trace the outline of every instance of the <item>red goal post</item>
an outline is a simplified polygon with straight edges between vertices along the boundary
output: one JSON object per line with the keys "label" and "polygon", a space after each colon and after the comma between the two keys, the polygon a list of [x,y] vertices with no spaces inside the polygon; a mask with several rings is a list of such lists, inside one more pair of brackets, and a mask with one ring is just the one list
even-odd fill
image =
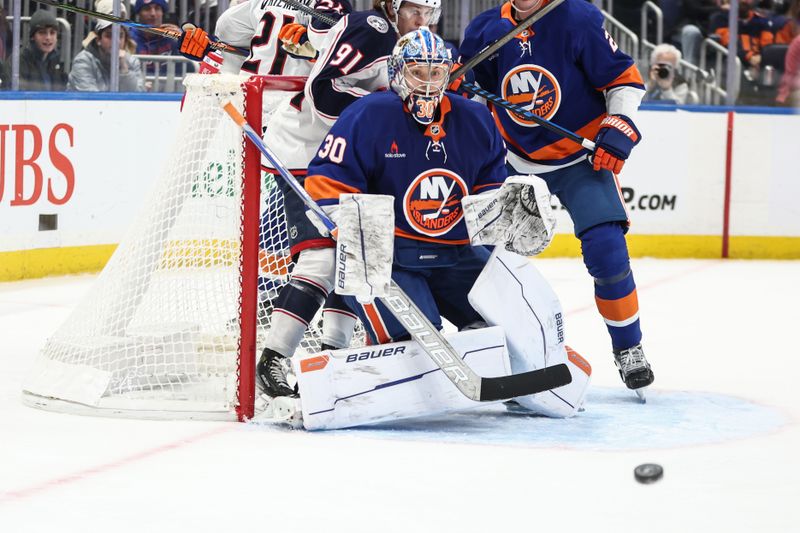
{"label": "red goal post", "polygon": [[[272,176],[261,173],[261,155],[220,108],[220,100],[231,100],[258,132],[277,102],[302,90],[306,78],[271,76],[244,78],[231,75],[191,75],[185,82],[187,91],[173,149],[143,208],[88,294],[38,354],[23,387],[23,402],[34,407],[78,413],[146,418],[247,420],[253,416],[255,393],[255,362],[259,341],[269,326],[272,300],[287,279],[291,269],[281,195]],[[302,345],[308,352],[319,347],[318,331],[312,327]]]}

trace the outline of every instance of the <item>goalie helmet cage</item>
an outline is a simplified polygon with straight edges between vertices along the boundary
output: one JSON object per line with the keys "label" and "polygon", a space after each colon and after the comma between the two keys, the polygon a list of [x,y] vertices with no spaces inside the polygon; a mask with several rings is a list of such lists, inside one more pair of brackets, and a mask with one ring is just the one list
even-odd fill
{"label": "goalie helmet cage", "polygon": [[[37,357],[23,387],[23,401],[30,406],[74,413],[143,418],[245,420],[253,416],[255,389],[255,361],[257,337],[269,327],[271,302],[288,277],[291,268],[281,195],[272,175],[262,174],[260,154],[220,108],[221,99],[230,99],[257,132],[262,130],[262,91],[301,90],[305,79],[285,77],[254,77],[247,80],[235,75],[193,75],[184,82],[187,90],[175,145],[145,206],[83,301],[49,339]],[[307,351],[319,348],[319,331],[312,327],[302,344]]]}

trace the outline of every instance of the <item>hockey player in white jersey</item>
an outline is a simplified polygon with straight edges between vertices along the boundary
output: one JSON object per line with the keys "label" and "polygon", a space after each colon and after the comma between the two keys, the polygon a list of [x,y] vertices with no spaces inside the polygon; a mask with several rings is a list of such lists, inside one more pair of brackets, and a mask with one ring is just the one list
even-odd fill
{"label": "hockey player in white jersey", "polygon": [[[275,154],[301,182],[305,177],[307,166],[320,147],[329,129],[344,109],[362,96],[387,87],[386,62],[400,35],[438,21],[441,0],[416,0],[412,2],[400,0],[375,0],[373,11],[349,13],[328,31],[319,47],[320,52],[303,92],[280,104],[264,137],[265,142]],[[274,304],[271,329],[267,332],[264,349],[256,371],[261,387],[270,396],[293,395],[294,387],[287,382],[288,358],[294,354],[309,324],[332,290],[333,263],[323,249],[333,247],[335,243],[328,237],[323,237],[305,215],[306,208],[295,194],[286,187],[284,191],[284,203],[291,251],[295,264],[290,283],[282,288]],[[325,329],[322,341],[326,348],[347,346],[357,317],[342,306],[335,306],[339,309],[324,314]]]}
{"label": "hockey player in white jersey", "polygon": [[[202,62],[201,71],[208,73],[222,72],[255,75],[297,76],[308,77],[313,65],[314,54],[292,53],[292,49],[284,47],[280,35],[295,26],[308,27],[314,30],[310,32],[318,44],[330,27],[324,22],[314,20],[307,14],[279,0],[246,0],[226,10],[218,19],[213,37],[204,30],[189,24],[185,25],[180,42],[180,51],[184,56]],[[323,0],[315,2],[311,0],[298,0],[328,16],[336,19],[352,10],[349,0]],[[230,53],[212,51],[209,44],[214,37],[229,44],[250,50],[249,56],[245,58]],[[286,98],[286,92],[280,91],[265,91],[263,109],[270,114],[281,99]]]}

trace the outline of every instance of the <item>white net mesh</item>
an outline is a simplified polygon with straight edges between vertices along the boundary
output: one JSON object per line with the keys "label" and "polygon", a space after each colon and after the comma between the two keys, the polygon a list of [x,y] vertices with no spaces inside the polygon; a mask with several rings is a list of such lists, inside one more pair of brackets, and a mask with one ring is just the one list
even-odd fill
{"label": "white net mesh", "polygon": [[[27,404],[79,412],[86,406],[104,414],[168,417],[234,418],[237,395],[241,284],[240,259],[242,220],[242,133],[220,108],[220,97],[230,98],[241,111],[244,99],[240,78],[233,76],[190,76],[178,136],[166,166],[146,206],[84,300],[48,342],[40,354],[24,387]],[[269,326],[272,301],[291,273],[282,196],[270,174],[262,177],[257,324],[260,338]],[[319,330],[314,326],[302,343],[308,352],[319,349]],[[245,364],[254,365],[252,353]]]}

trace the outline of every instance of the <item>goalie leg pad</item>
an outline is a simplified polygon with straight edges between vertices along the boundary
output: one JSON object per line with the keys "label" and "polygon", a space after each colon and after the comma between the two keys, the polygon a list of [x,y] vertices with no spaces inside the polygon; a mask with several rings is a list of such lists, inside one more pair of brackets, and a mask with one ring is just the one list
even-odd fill
{"label": "goalie leg pad", "polygon": [[570,358],[564,342],[564,320],[560,303],[554,292],[529,259],[498,248],[493,253],[469,295],[470,303],[484,318],[489,325],[504,327],[512,369],[515,374],[554,365],[560,363],[566,363],[572,375],[572,384],[534,395],[517,398],[518,402],[527,409],[551,417],[567,417],[575,415],[583,403],[590,380],[591,368],[585,360],[576,354]]}
{"label": "goalie leg pad", "polygon": [[[424,352],[416,341],[403,342],[328,352],[293,359],[300,390],[304,427],[310,430],[335,429],[474,408],[488,403],[473,401],[462,394]],[[508,375],[510,366],[501,328],[486,328],[446,335],[447,339],[477,373],[486,377]]]}

